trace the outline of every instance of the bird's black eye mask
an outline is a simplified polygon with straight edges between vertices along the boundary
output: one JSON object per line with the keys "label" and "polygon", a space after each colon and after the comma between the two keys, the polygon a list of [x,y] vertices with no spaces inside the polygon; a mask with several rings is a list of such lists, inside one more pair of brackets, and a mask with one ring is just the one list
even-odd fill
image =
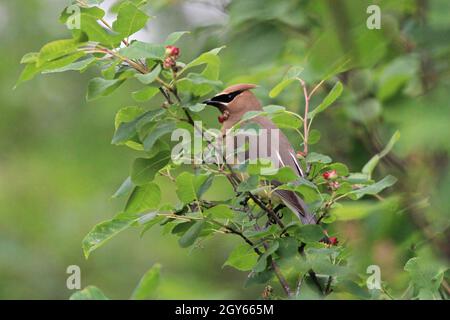
{"label": "bird's black eye mask", "polygon": [[240,90],[231,93],[218,95],[209,100],[211,101],[218,102],[227,103],[231,102],[236,96],[243,92],[244,91]]}
{"label": "bird's black eye mask", "polygon": [[217,107],[222,113],[224,112],[226,108],[226,104],[230,102],[237,96],[241,93],[243,92],[243,90],[239,90],[231,93],[225,94],[221,94],[203,102],[205,104]]}

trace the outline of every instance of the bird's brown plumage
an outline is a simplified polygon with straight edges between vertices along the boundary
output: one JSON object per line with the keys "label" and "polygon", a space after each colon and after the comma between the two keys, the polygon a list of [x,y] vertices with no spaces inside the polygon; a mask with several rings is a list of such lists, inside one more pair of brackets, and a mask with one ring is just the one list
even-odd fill
{"label": "bird's brown plumage", "polygon": [[[212,98],[204,103],[214,105],[220,109],[222,113],[227,115],[221,129],[223,134],[241,120],[245,113],[249,111],[263,111],[262,106],[256,96],[249,90],[258,87],[252,84],[237,84],[227,88],[215,96],[221,98],[215,100]],[[299,178],[303,176],[303,171],[296,158],[295,151],[285,135],[277,127],[270,119],[264,116],[258,116],[247,121],[255,123],[268,131],[268,135],[272,134],[272,130],[277,130],[276,133],[279,134],[279,146],[278,150],[268,150],[268,153],[276,152],[279,162],[279,168],[287,166],[292,168]],[[284,203],[288,207],[299,217],[303,224],[314,224],[316,221],[313,215],[309,212],[305,203],[295,192],[287,190],[277,190],[276,193]],[[218,103],[217,100],[226,101],[229,96],[232,101]],[[274,186],[281,184],[277,181],[271,181]],[[267,148],[270,149],[270,143]]]}

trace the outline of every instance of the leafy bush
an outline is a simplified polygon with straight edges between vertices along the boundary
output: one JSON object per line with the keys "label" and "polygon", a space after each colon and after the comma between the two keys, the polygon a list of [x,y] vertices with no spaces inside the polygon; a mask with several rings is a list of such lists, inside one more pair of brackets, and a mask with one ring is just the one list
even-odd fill
{"label": "leafy bush", "polygon": [[[382,150],[376,154],[357,172],[351,172],[345,164],[333,161],[331,156],[310,151],[309,147],[320,142],[320,131],[312,127],[314,120],[335,103],[346,89],[337,76],[349,68],[346,61],[342,61],[323,74],[318,84],[308,83],[302,78],[302,68],[292,67],[270,93],[270,98],[275,98],[286,89],[303,93],[303,113],[299,115],[279,106],[268,105],[260,113],[247,113],[243,120],[262,115],[271,118],[279,127],[294,132],[301,148],[297,156],[306,174],[299,185],[297,176],[288,168],[283,168],[274,176],[283,183],[275,189],[293,191],[303,198],[317,219],[317,224],[303,226],[289,209],[282,205],[275,205],[271,181],[274,177],[261,174],[260,165],[233,166],[202,163],[189,165],[181,164],[170,155],[175,143],[169,136],[177,128],[187,129],[194,135],[199,129],[194,122],[200,120],[205,106],[201,99],[223,87],[219,77],[221,47],[206,51],[190,62],[182,62],[176,42],[189,33],[184,31],[171,33],[163,43],[150,43],[129,39],[134,34],[146,26],[149,16],[141,9],[146,1],[123,1],[117,9],[117,18],[111,26],[104,20],[105,12],[98,6],[102,1],[80,0],[62,12],[60,21],[71,28],[72,38],[49,42],[38,52],[26,54],[21,61],[26,65],[18,84],[31,79],[39,73],[54,73],[68,71],[83,71],[94,67],[101,70],[101,76],[91,79],[88,85],[87,100],[94,100],[109,95],[128,81],[136,81],[143,85],[141,89],[131,93],[137,105],[124,107],[116,114],[113,144],[126,146],[142,154],[134,161],[130,173],[114,196],[129,196],[124,209],[110,220],[97,224],[83,240],[83,248],[86,258],[94,251],[120,232],[132,227],[141,228],[141,234],[159,224],[165,235],[172,234],[179,237],[179,245],[184,248],[201,247],[204,240],[217,235],[227,234],[241,238],[242,244],[235,247],[224,264],[250,274],[245,285],[264,284],[263,298],[300,298],[307,296],[324,297],[334,293],[344,293],[360,298],[392,298],[384,284],[376,290],[366,290],[366,276],[354,263],[351,250],[345,244],[345,238],[337,238],[331,231],[336,220],[361,215],[360,211],[350,212],[347,206],[342,210],[341,200],[359,201],[371,197],[379,199],[382,206],[389,205],[392,197],[385,199],[379,194],[395,184],[397,179],[390,174],[377,181],[373,179],[373,172],[381,160],[388,155],[400,136],[399,131],[395,132]],[[412,258],[404,267],[411,277],[412,297],[427,298],[438,298],[446,269],[430,266],[422,258]],[[150,296],[160,267],[156,267],[142,281],[132,298],[145,298]],[[103,294],[94,287],[88,287],[71,298],[104,298]],[[214,185],[220,185],[224,191],[221,200],[208,197],[208,190]],[[180,203],[162,204],[162,193],[176,193]],[[389,98],[395,85],[390,82],[380,91],[381,99]],[[313,103],[312,99],[325,86],[330,89],[321,101]],[[283,291],[273,291],[270,285],[275,278]],[[158,96],[164,99],[163,104],[151,103],[152,107],[143,107],[149,101],[156,101]],[[172,184],[162,186],[157,181],[158,177],[165,177]],[[201,152],[210,145],[204,138]],[[78,22],[79,28],[71,27]],[[239,126],[245,127],[245,120]]]}

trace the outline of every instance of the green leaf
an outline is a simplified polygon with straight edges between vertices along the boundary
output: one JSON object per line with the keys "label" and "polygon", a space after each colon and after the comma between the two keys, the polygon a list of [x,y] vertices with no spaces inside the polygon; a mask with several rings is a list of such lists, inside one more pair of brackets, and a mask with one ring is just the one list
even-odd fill
{"label": "green leaf", "polygon": [[269,92],[269,96],[270,98],[274,98],[278,96],[283,90],[297,79],[289,78],[291,79],[285,79],[279,83]]}
{"label": "green leaf", "polygon": [[86,258],[88,258],[91,252],[98,248],[119,233],[129,228],[136,220],[136,218],[128,216],[122,214],[118,214],[114,219],[108,220],[96,225],[85,237],[82,242],[83,251]]}
{"label": "green leaf", "polygon": [[127,47],[121,49],[120,52],[121,55],[130,59],[146,59],[163,60],[165,55],[165,49],[164,45],[152,44],[139,41],[134,41]]}
{"label": "green leaf", "polygon": [[282,183],[287,183],[289,182],[298,180],[299,176],[298,175],[294,173],[293,169],[290,167],[283,167],[278,170],[276,174],[274,175],[266,176],[271,180],[276,180]]}
{"label": "green leaf", "polygon": [[[185,66],[180,73],[180,75],[186,71],[194,67],[206,64],[206,68],[202,71],[201,75],[205,78],[212,81],[218,80],[220,68],[220,59],[217,55],[221,50],[223,48],[216,48],[202,54],[197,58],[192,61]],[[191,90],[193,95],[198,96],[202,96],[210,92],[213,88],[210,83],[194,86]]]}
{"label": "green leaf", "polygon": [[75,52],[80,44],[72,39],[65,39],[63,40],[59,40],[51,42],[43,46],[39,53],[37,61],[37,67],[40,67],[46,63],[57,59]]}
{"label": "green leaf", "polygon": [[154,209],[158,207],[161,201],[161,191],[159,187],[154,183],[150,183],[148,184],[136,187],[127,202],[125,209],[125,214],[135,214],[140,213]]}
{"label": "green leaf", "polygon": [[158,77],[162,69],[160,64],[158,64],[152,71],[146,74],[136,74],[135,77],[142,83],[147,85],[150,84],[155,81]]}
{"label": "green leaf", "polygon": [[323,230],[321,226],[317,225],[301,225],[296,228],[296,234],[300,240],[306,243],[314,243],[320,241],[325,235]]}
{"label": "green leaf", "polygon": [[235,216],[233,212],[227,205],[221,204],[208,209],[204,212],[205,217],[206,216],[207,216],[212,219],[231,219]]}
{"label": "green leaf", "polygon": [[78,291],[71,295],[70,300],[109,300],[104,294],[101,290],[94,286],[89,286],[80,291]]}
{"label": "green leaf", "polygon": [[349,173],[348,167],[345,165],[341,163],[334,163],[327,166],[327,170],[336,170],[337,174],[342,177],[344,177],[348,175]]}
{"label": "green leaf", "polygon": [[278,240],[279,244],[279,247],[277,251],[278,255],[283,258],[290,258],[295,256],[298,252],[299,245],[298,241],[294,238],[290,237],[285,237]]}
{"label": "green leaf", "polygon": [[110,94],[123,84],[124,80],[116,79],[112,80],[108,80],[101,78],[97,77],[89,81],[88,88],[87,96],[87,100],[90,101],[97,99],[101,97],[104,97]]}
{"label": "green leaf", "polygon": [[176,128],[176,124],[173,120],[169,122],[165,122],[157,123],[155,127],[149,132],[143,142],[144,150],[146,151],[150,151],[153,147],[157,141],[159,139],[165,135],[170,133],[174,131]]}
{"label": "green leaf", "polygon": [[22,57],[22,58],[20,62],[22,64],[26,64],[33,63],[33,64],[37,62],[39,56],[39,52],[31,52],[26,54]]}
{"label": "green leaf", "polygon": [[250,238],[262,238],[275,235],[278,231],[279,231],[277,226],[275,225],[270,225],[269,227],[264,229],[258,230],[253,230],[251,229],[244,231],[244,235]]}
{"label": "green leaf", "polygon": [[302,67],[292,67],[287,73],[284,79],[279,83],[270,91],[269,95],[272,99],[273,98],[277,97],[281,92],[285,90],[287,86],[288,86],[292,83],[297,80],[303,69]]}
{"label": "green leaf", "polygon": [[201,174],[196,176],[195,183],[196,188],[197,192],[197,197],[200,199],[208,190],[211,187],[215,177],[214,175],[210,173],[211,174]]}
{"label": "green leaf", "polygon": [[358,199],[365,195],[374,195],[379,193],[385,189],[393,185],[397,182],[397,178],[394,177],[390,175],[387,176],[381,180],[375,183],[359,189],[352,191],[350,194],[355,196],[357,200]]}
{"label": "green leaf", "polygon": [[89,58],[74,62],[60,68],[53,69],[49,70],[45,70],[42,72],[43,74],[54,73],[59,73],[69,71],[76,71],[83,72],[92,64],[96,61],[96,58],[91,57],[93,58]]}
{"label": "green leaf", "polygon": [[281,113],[287,110],[286,109],[286,108],[282,106],[276,105],[268,105],[264,107],[263,108],[264,112],[268,114],[268,115]]}
{"label": "green leaf", "polygon": [[197,103],[193,105],[189,105],[188,107],[190,111],[195,112],[200,112],[204,110],[206,106],[206,104],[201,103]]}
{"label": "green leaf", "polygon": [[170,45],[174,45],[183,35],[191,33],[188,31],[177,31],[179,32],[174,32],[169,35],[166,40],[164,44],[165,46]]}
{"label": "green leaf", "polygon": [[144,28],[149,18],[149,16],[139,9],[137,6],[130,2],[125,2],[119,7],[118,11],[117,20],[113,24],[113,30],[120,34],[122,38],[126,38],[140,30]]}
{"label": "green leaf", "polygon": [[255,175],[251,175],[248,179],[241,182],[237,188],[237,191],[240,192],[249,192],[255,190],[259,185],[259,176]]}
{"label": "green leaf", "polygon": [[117,129],[112,140],[112,144],[119,145],[128,141],[134,137],[137,133],[140,128],[144,125],[155,120],[166,112],[165,109],[159,108],[161,109],[151,110],[144,113],[140,114],[143,110],[142,108],[138,107],[127,107],[120,110],[116,116],[116,127]]}
{"label": "green leaf", "polygon": [[87,35],[89,40],[93,42],[97,42],[110,48],[115,48],[120,44],[121,38],[119,34],[115,33],[111,33],[104,28],[99,24],[97,20],[99,19],[98,15],[89,11],[81,11],[80,18],[80,29]]}
{"label": "green leaf", "polygon": [[131,180],[131,177],[127,177],[127,179],[123,182],[119,188],[112,197],[114,198],[118,198],[125,195],[130,193],[133,190],[134,186],[134,185]]}
{"label": "green leaf", "polygon": [[149,100],[155,96],[159,91],[160,93],[159,88],[155,87],[146,87],[138,91],[136,91],[132,93],[132,97],[135,101],[140,102],[144,102]]}
{"label": "green leaf", "polygon": [[182,172],[176,179],[177,190],[176,192],[178,196],[179,199],[185,204],[186,204],[190,203],[195,200],[198,200],[197,193],[195,186],[195,177],[192,173],[186,172]]}
{"label": "green leaf", "polygon": [[270,256],[278,250],[279,246],[279,245],[278,241],[275,241],[259,258],[259,259],[256,265],[254,266],[253,271],[256,272],[262,272],[266,269],[267,265],[267,261]]}
{"label": "green leaf", "polygon": [[[294,129],[298,129],[302,127],[303,123],[301,121],[298,117],[295,117],[287,113],[281,113],[271,116],[271,120],[280,128]],[[311,143],[311,134],[310,137],[309,143]]]}
{"label": "green leaf", "polygon": [[223,85],[223,83],[216,79],[207,79],[204,75],[195,73],[189,73],[188,76],[177,81],[177,86],[180,91],[187,92],[206,89],[206,88],[213,89],[217,89]]}
{"label": "green leaf", "polygon": [[250,271],[255,265],[257,263],[258,257],[253,248],[247,244],[242,243],[235,247],[233,251],[230,254],[223,266],[230,266],[238,270],[243,271]]}
{"label": "green leaf", "polygon": [[200,235],[204,227],[206,222],[203,220],[194,223],[187,231],[179,240],[179,245],[183,248],[185,248],[191,246]]}
{"label": "green leaf", "polygon": [[419,292],[419,298],[424,296],[429,298],[436,299],[440,299],[440,296],[438,290],[444,278],[444,274],[448,269],[437,262],[427,259],[419,257],[416,257],[409,260],[405,265],[404,270],[408,272],[410,276],[411,281],[414,286]]}
{"label": "green leaf", "polygon": [[139,158],[135,160],[132,167],[131,176],[132,182],[139,186],[146,184],[152,181],[157,173],[162,169],[169,163],[170,159],[170,151],[162,151],[158,153],[158,154],[151,158]]}
{"label": "green leaf", "polygon": [[342,221],[346,221],[358,219],[362,219],[372,214],[395,214],[399,208],[399,199],[396,197],[390,197],[381,202],[379,201],[362,200],[353,202],[354,201],[348,201],[342,202],[342,205],[332,208],[331,213],[337,220]]}
{"label": "green leaf", "polygon": [[385,148],[379,153],[372,157],[364,166],[362,170],[362,173],[367,175],[370,180],[373,171],[378,164],[380,160],[388,154],[392,149],[396,143],[400,138],[400,132],[396,131],[389,141]]}
{"label": "green leaf", "polygon": [[156,264],[151,268],[149,269],[141,279],[139,283],[132,294],[131,299],[136,300],[141,300],[150,299],[151,297],[156,295],[157,291],[160,281],[160,276],[161,264]]}
{"label": "green leaf", "polygon": [[[321,133],[320,131],[316,129],[312,129],[309,134],[308,140],[308,144],[311,145],[315,144],[319,142],[321,138]],[[301,125],[303,124],[302,122]]]}
{"label": "green leaf", "polygon": [[307,155],[306,160],[306,162],[311,163],[317,163],[315,162],[326,164],[331,162],[332,160],[330,157],[325,155],[313,152],[311,152]]}
{"label": "green leaf", "polygon": [[30,80],[34,78],[39,73],[51,70],[59,69],[72,63],[77,60],[86,55],[84,52],[77,52],[73,54],[63,57],[59,59],[48,62],[39,67],[37,67],[35,63],[30,63],[26,65],[19,78],[14,88],[16,88],[22,83]]}
{"label": "green leaf", "polygon": [[338,81],[319,106],[317,107],[309,113],[309,117],[312,119],[313,118],[319,113],[323,112],[325,110],[332,104],[337,100],[342,93],[343,89],[343,84],[339,81]]}

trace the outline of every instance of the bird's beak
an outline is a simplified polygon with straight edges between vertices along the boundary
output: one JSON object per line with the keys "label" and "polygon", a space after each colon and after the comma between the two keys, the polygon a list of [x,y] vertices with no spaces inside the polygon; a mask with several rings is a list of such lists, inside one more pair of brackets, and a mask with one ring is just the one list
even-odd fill
{"label": "bird's beak", "polygon": [[213,106],[217,108],[221,111],[223,112],[226,106],[221,102],[212,100],[210,99],[203,101],[203,104],[209,105]]}

